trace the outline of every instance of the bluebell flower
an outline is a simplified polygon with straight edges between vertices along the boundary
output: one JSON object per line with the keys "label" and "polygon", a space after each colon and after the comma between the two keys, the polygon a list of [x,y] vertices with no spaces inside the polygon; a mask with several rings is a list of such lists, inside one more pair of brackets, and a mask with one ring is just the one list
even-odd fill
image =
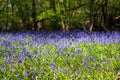
{"label": "bluebell flower", "polygon": [[13,57],[17,57],[18,55],[17,54],[13,54]]}
{"label": "bluebell flower", "polygon": [[18,60],[18,63],[21,64],[23,62],[20,60]]}
{"label": "bluebell flower", "polygon": [[63,72],[65,74],[68,72],[65,68]]}
{"label": "bluebell flower", "polygon": [[35,75],[33,71],[32,73],[32,77],[34,80]]}
{"label": "bluebell flower", "polygon": [[0,68],[5,74],[6,72],[6,68],[2,66],[0,66]]}
{"label": "bluebell flower", "polygon": [[29,75],[29,72],[27,71],[22,75],[25,77]]}
{"label": "bluebell flower", "polygon": [[24,58],[25,54],[23,53],[21,53],[20,56],[22,59]]}
{"label": "bluebell flower", "polygon": [[22,80],[20,76],[18,75],[15,77],[19,80]]}
{"label": "bluebell flower", "polygon": [[91,69],[93,67],[91,66],[87,66],[88,69]]}
{"label": "bluebell flower", "polygon": [[80,73],[82,72],[82,71],[79,67],[77,71],[75,72]]}
{"label": "bluebell flower", "polygon": [[40,73],[44,72],[43,71],[42,67],[41,69],[40,67]]}
{"label": "bluebell flower", "polygon": [[11,60],[9,58],[5,57],[4,56],[4,60],[7,62],[11,62]]}
{"label": "bluebell flower", "polygon": [[81,56],[82,52],[79,48],[77,51]]}
{"label": "bluebell flower", "polygon": [[74,52],[70,53],[70,55],[73,59],[74,56],[74,53],[72,53]]}
{"label": "bluebell flower", "polygon": [[51,63],[50,65],[54,71],[56,68],[56,67],[54,63]]}
{"label": "bluebell flower", "polygon": [[30,67],[30,70],[34,70],[34,68],[32,67]]}
{"label": "bluebell flower", "polygon": [[85,79],[88,77],[84,76],[82,77]]}
{"label": "bluebell flower", "polygon": [[97,61],[94,65],[95,67],[98,66],[98,62]]}
{"label": "bluebell flower", "polygon": [[106,61],[104,57],[103,56],[101,60],[104,61],[102,62]]}

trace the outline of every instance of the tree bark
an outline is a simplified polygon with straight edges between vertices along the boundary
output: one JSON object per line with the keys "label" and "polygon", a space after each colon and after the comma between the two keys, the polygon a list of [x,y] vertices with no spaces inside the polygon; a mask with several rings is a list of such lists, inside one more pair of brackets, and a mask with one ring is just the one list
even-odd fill
{"label": "tree bark", "polygon": [[35,0],[32,0],[32,27],[33,31],[36,26],[35,24],[36,22],[36,5]]}
{"label": "tree bark", "polygon": [[111,26],[107,26],[107,10],[108,0],[103,0],[102,4],[101,8],[102,7],[101,11],[102,9],[102,21],[101,26],[107,31],[109,31],[109,29],[107,29]]}
{"label": "tree bark", "polygon": [[7,16],[6,27],[6,31],[8,27],[8,18],[9,20],[8,9],[9,9],[8,6],[8,0],[7,1],[7,14],[6,18]]}
{"label": "tree bark", "polygon": [[94,0],[90,0],[90,24],[91,22],[90,26],[89,31],[92,31],[93,30],[94,18],[93,14],[94,8]]}

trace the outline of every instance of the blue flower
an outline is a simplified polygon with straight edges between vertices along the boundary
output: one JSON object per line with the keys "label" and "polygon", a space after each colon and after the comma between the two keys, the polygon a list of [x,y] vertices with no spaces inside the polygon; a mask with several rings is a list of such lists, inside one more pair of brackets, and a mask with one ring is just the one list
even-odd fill
{"label": "blue flower", "polygon": [[79,48],[77,51],[81,56],[82,52]]}
{"label": "blue flower", "polygon": [[95,67],[98,66],[98,62],[97,61],[94,65]]}
{"label": "blue flower", "polygon": [[20,60],[18,60],[18,63],[21,64],[23,62]]}
{"label": "blue flower", "polygon": [[27,71],[22,75],[25,77],[29,75],[29,72]]}
{"label": "blue flower", "polygon": [[82,71],[79,67],[77,71],[75,72],[80,73],[82,72]]}
{"label": "blue flower", "polygon": [[32,72],[32,78],[36,77],[35,76],[34,72]]}
{"label": "blue flower", "polygon": [[11,60],[9,58],[5,57],[4,56],[4,60],[7,62],[11,62]]}
{"label": "blue flower", "polygon": [[56,68],[56,67],[54,63],[51,63],[50,65],[54,71]]}
{"label": "blue flower", "polygon": [[18,74],[16,77],[18,80],[22,80]]}
{"label": "blue flower", "polygon": [[4,72],[5,74],[6,72],[6,68],[2,68],[2,69]]}
{"label": "blue flower", "polygon": [[85,79],[88,77],[84,76],[82,77]]}
{"label": "blue flower", "polygon": [[42,67],[41,69],[40,67],[40,73],[44,72],[43,71]]}
{"label": "blue flower", "polygon": [[34,70],[34,68],[32,67],[30,67],[30,70]]}
{"label": "blue flower", "polygon": [[68,72],[65,68],[63,72],[65,74]]}

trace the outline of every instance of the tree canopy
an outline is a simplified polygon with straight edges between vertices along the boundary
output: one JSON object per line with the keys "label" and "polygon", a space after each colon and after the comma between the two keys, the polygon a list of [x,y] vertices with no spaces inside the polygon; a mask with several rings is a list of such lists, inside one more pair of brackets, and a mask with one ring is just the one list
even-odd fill
{"label": "tree canopy", "polygon": [[115,30],[120,31],[120,9],[119,4],[120,6],[120,0],[1,0],[0,3],[0,30],[27,30],[32,29],[32,25],[35,27],[37,23],[35,22],[41,22],[42,28],[48,30],[61,30],[68,31],[73,29],[77,29],[93,31],[99,31],[103,30],[106,31],[110,31]]}

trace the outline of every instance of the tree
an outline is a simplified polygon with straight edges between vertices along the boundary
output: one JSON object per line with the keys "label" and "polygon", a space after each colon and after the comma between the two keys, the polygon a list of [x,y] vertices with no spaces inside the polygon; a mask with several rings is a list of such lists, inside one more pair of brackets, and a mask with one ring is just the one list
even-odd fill
{"label": "tree", "polygon": [[[120,6],[120,1],[118,0],[23,0],[3,0],[1,1],[0,2],[0,25],[3,31],[4,30],[26,30],[31,29],[31,26],[35,26],[32,28],[37,28],[37,22],[41,22],[42,26],[42,28],[50,30],[58,30],[62,29],[64,31],[68,31],[72,29],[88,29],[90,31],[94,31],[94,30],[98,31],[103,30],[107,31],[116,30],[117,27],[118,29],[120,24],[119,22],[119,18],[117,19],[115,18],[120,16],[120,9],[119,4]],[[87,26],[89,27],[87,28],[84,27],[84,22],[85,22],[87,21],[91,24]]]}

